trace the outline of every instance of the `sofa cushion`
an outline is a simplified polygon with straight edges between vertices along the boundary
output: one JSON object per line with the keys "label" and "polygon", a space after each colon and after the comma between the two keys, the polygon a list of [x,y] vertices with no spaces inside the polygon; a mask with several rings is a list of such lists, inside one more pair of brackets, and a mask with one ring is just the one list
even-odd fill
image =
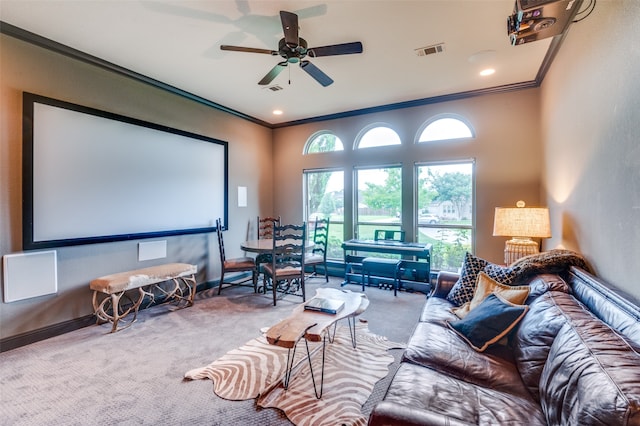
{"label": "sofa cushion", "polygon": [[571,292],[568,283],[559,276],[555,274],[541,274],[527,281],[525,281],[523,285],[528,285],[530,289],[529,295],[525,303],[527,304],[531,304],[533,300],[545,293],[551,291],[555,291],[567,293]]}
{"label": "sofa cushion", "polygon": [[510,349],[502,345],[495,345],[490,347],[484,352],[478,352],[474,350],[459,336],[443,322],[420,322],[416,327],[409,341],[402,358],[403,361],[431,368],[463,381],[509,393],[520,395],[531,398],[529,391],[523,384],[516,366]]}
{"label": "sofa cushion", "polygon": [[472,300],[452,310],[459,318],[463,318],[472,310],[480,305],[484,301],[486,297],[493,293],[498,294],[507,301],[514,304],[522,305],[526,300],[530,290],[530,286],[513,286],[505,285],[491,278],[485,272],[481,272],[478,276],[476,287]]}
{"label": "sofa cushion", "polygon": [[570,320],[563,325],[552,345],[540,380],[540,395],[541,405],[549,424],[602,425],[640,425],[640,355],[630,344],[607,325],[585,311],[577,315],[569,314]]}
{"label": "sofa cushion", "polygon": [[454,314],[452,310],[455,306],[446,299],[437,297],[428,297],[421,313],[420,322],[435,322],[444,325],[444,321],[458,319],[458,317]]}
{"label": "sofa cushion", "polygon": [[[395,404],[401,414],[408,406],[412,410],[421,411],[425,414],[419,417],[415,411],[413,417],[421,420],[408,424],[458,424],[462,421],[466,424],[493,425],[503,424],[522,425],[541,425],[546,424],[539,406],[526,391],[522,396],[470,383],[432,369],[406,363],[401,363],[385,396],[387,408],[393,410],[388,404]],[[401,416],[387,416],[393,420],[387,424],[399,424]]]}
{"label": "sofa cushion", "polygon": [[[481,352],[485,350],[491,345],[496,343],[510,332],[523,317],[527,311],[528,307],[511,303],[495,293],[491,293],[476,307],[472,310],[462,319],[453,321],[447,323],[453,329],[475,350]],[[527,298],[524,295],[522,299]]]}
{"label": "sofa cushion", "polygon": [[504,267],[491,263],[472,254],[467,251],[461,270],[460,276],[446,298],[456,306],[460,306],[472,300],[475,290],[479,273],[483,271],[493,279],[503,284],[510,284],[515,278],[517,273],[517,269]]}
{"label": "sofa cushion", "polygon": [[565,311],[577,311],[585,309],[577,300],[567,293],[553,291],[545,293],[533,300],[529,306],[529,310],[519,324],[516,332],[512,334],[511,344],[518,369],[525,385],[530,391],[535,400],[539,400],[539,386],[540,378],[552,344],[559,330],[568,321]]}

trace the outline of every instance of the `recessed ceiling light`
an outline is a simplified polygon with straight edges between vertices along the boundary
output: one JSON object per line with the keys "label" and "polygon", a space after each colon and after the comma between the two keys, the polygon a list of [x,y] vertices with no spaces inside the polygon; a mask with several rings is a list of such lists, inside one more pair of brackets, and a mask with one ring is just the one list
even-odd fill
{"label": "recessed ceiling light", "polygon": [[282,115],[283,113],[283,111],[278,109],[274,110],[273,109],[273,114],[276,115]]}
{"label": "recessed ceiling light", "polygon": [[491,68],[489,68],[482,70],[480,73],[481,76],[487,76],[491,75],[495,73],[495,69]]}

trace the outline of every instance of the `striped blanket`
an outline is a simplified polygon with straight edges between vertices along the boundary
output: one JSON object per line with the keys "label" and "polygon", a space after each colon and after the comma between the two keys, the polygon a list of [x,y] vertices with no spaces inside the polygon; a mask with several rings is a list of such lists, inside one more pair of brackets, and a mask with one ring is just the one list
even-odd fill
{"label": "striped blanket", "polygon": [[[295,425],[366,425],[367,419],[361,414],[361,407],[367,401],[376,382],[388,375],[388,367],[395,359],[386,350],[405,347],[404,345],[391,342],[370,332],[365,324],[359,323],[357,327],[357,349],[352,347],[348,326],[339,326],[333,343],[326,344],[323,398],[317,399],[315,395],[303,339],[299,342],[294,361],[295,367],[288,389],[284,389],[282,382],[286,367],[287,349],[268,344],[263,335],[254,339],[237,349],[232,350],[208,366],[188,371],[184,376],[189,379],[212,379],[215,393],[220,397],[231,400],[242,400],[258,398],[257,406],[279,408]],[[312,357],[313,371],[319,385],[322,356],[320,348]],[[317,348],[323,343],[310,343],[310,350]]]}

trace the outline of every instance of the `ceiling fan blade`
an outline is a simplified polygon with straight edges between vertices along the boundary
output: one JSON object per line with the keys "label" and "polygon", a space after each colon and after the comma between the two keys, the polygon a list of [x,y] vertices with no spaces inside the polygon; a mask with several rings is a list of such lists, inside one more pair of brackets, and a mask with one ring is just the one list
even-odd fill
{"label": "ceiling fan blade", "polygon": [[236,46],[225,45],[221,45],[220,48],[221,50],[230,51],[234,51],[252,53],[268,54],[273,55],[278,55],[278,52],[272,50],[246,47]]}
{"label": "ceiling fan blade", "polygon": [[286,68],[288,63],[285,61],[279,63],[274,67],[262,78],[258,84],[261,85],[267,85],[271,83],[279,74],[284,68]]}
{"label": "ceiling fan blade", "polygon": [[347,43],[316,47],[308,49],[308,55],[311,57],[316,57],[329,56],[351,54],[358,54],[363,52],[362,42],[350,42],[352,43]]}
{"label": "ceiling fan blade", "polygon": [[292,48],[298,47],[299,43],[299,35],[298,16],[293,13],[285,11],[280,11],[280,13],[282,24],[285,41],[288,46]]}
{"label": "ceiling fan blade", "polygon": [[319,83],[324,87],[326,87],[332,84],[333,80],[327,75],[309,61],[300,61],[300,67],[305,71]]}

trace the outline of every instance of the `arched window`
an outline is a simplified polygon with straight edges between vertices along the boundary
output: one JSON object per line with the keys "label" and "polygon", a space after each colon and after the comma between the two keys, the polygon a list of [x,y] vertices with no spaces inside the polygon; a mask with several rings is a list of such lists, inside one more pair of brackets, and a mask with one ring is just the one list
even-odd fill
{"label": "arched window", "polygon": [[357,140],[358,141],[356,146],[358,149],[394,145],[401,145],[401,140],[396,131],[385,125],[379,125],[379,124],[364,129],[359,136]]}
{"label": "arched window", "polygon": [[308,154],[326,152],[340,151],[344,150],[342,141],[333,133],[326,131],[322,131],[316,133],[310,137],[304,147],[303,154]]}
{"label": "arched window", "polygon": [[418,143],[445,140],[470,138],[474,138],[475,135],[470,125],[461,117],[449,114],[445,115],[441,115],[431,118],[423,127],[417,140]]}

